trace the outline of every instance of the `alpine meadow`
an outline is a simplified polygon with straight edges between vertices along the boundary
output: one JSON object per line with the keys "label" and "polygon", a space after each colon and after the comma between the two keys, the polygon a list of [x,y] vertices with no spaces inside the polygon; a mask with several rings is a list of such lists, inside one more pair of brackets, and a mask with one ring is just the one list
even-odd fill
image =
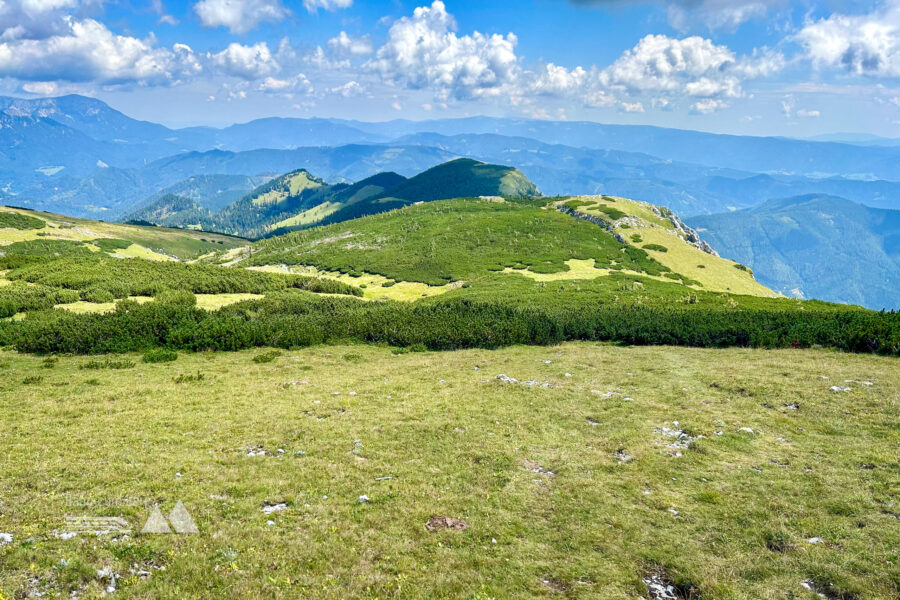
{"label": "alpine meadow", "polygon": [[897,600],[900,590],[900,1],[616,1],[533,2],[286,0],[171,0],[125,3],[6,1],[0,14],[0,599],[362,599]]}

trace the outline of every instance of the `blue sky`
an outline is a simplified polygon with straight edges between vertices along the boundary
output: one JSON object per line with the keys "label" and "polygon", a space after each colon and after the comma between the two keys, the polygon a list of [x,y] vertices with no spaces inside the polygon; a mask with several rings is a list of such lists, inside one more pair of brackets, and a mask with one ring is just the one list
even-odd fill
{"label": "blue sky", "polygon": [[0,94],[33,96],[79,93],[98,97],[130,115],[176,126],[241,122],[264,116],[319,116],[367,120],[418,119],[483,115],[649,124],[732,133],[803,136],[847,130],[900,138],[900,0],[678,0],[667,2],[652,0],[391,1],[331,0],[6,0],[0,4]]}

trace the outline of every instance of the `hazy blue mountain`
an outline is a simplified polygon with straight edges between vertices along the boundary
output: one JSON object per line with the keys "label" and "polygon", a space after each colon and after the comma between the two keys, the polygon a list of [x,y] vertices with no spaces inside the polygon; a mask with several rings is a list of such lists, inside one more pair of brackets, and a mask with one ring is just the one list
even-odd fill
{"label": "hazy blue mountain", "polygon": [[175,135],[174,131],[162,125],[133,119],[114,109],[100,100],[78,95],[68,95],[54,98],[26,99],[0,96],[0,112],[11,115],[51,119],[65,126],[75,129],[96,140],[117,141],[132,143],[145,143],[151,141],[162,141]]}
{"label": "hazy blue mountain", "polygon": [[337,121],[364,131],[394,137],[423,132],[431,132],[448,135],[487,133],[531,138],[545,143],[645,153],[665,159],[756,172],[829,176],[838,175],[877,179],[900,180],[900,147],[873,147],[772,137],[739,136],[646,126],[600,124],[601,123],[472,117],[417,122],[405,121],[392,121],[384,123],[366,123],[355,121]]}
{"label": "hazy blue mountain", "polygon": [[199,206],[213,211],[217,211],[234,202],[247,194],[266,180],[267,176],[228,175],[215,174],[192,176],[176,183],[144,199],[134,207],[134,210],[154,203],[161,198],[168,195],[172,195],[195,202]]}
{"label": "hazy blue mountain", "polygon": [[807,195],[769,201],[750,209],[723,214],[703,216],[686,219],[721,255],[752,267],[757,280],[774,290],[790,295],[856,304],[875,309],[900,309],[900,211],[870,208],[834,196]]}
{"label": "hazy blue mountain", "polygon": [[571,147],[559,144],[546,144],[529,138],[503,136],[495,134],[465,134],[447,136],[431,133],[422,133],[402,137],[397,141],[407,144],[416,143],[474,157],[480,160],[511,165],[520,169],[547,194],[566,194],[605,193],[666,205],[682,215],[708,214],[752,206],[766,199],[811,193],[839,195],[871,206],[891,208],[900,206],[900,183],[885,181],[864,181],[842,178],[817,178],[781,175],[768,175],[667,160],[641,153]]}

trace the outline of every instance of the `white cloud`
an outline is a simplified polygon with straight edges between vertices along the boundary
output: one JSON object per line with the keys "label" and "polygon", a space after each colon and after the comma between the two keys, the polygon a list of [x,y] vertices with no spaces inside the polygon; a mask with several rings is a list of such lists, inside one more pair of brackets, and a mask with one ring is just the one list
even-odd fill
{"label": "white cloud", "polygon": [[645,112],[644,105],[640,102],[629,103],[627,102],[621,102],[620,107],[626,112],[634,112],[641,113]]}
{"label": "white cloud", "polygon": [[257,27],[260,23],[277,21],[289,15],[290,11],[278,0],[201,0],[194,5],[194,10],[204,27],[211,28],[222,26],[228,28],[232,33],[243,34]]}
{"label": "white cloud", "polygon": [[545,93],[562,94],[571,92],[579,89],[585,84],[589,73],[579,66],[570,71],[564,67],[549,63],[538,74],[532,85],[533,90],[538,93]]}
{"label": "white cloud", "polygon": [[361,95],[365,93],[365,89],[357,81],[350,81],[340,86],[331,89],[332,93],[338,94],[346,98]]}
{"label": "white cloud", "polygon": [[280,65],[264,41],[250,46],[243,45],[236,43],[232,43],[225,49],[218,53],[209,55],[212,64],[226,74],[248,80],[256,80],[277,73],[280,69]]}
{"label": "white cloud", "polygon": [[722,99],[744,97],[742,85],[745,80],[769,75],[782,68],[784,61],[782,54],[768,51],[759,52],[752,56],[737,57],[727,46],[714,44],[711,40],[697,36],[678,39],[662,35],[648,35],[641,39],[635,47],[626,51],[611,65],[599,72],[597,79],[601,88],[632,98],[649,97],[654,108],[671,109],[670,101],[684,96],[702,99],[690,106],[694,113],[708,113],[728,106]]}
{"label": "white cloud", "polygon": [[691,105],[691,112],[698,114],[709,114],[727,107],[728,105],[724,101],[711,98],[706,98],[708,99],[701,100]]}
{"label": "white cloud", "polygon": [[305,55],[302,60],[306,63],[315,67],[321,70],[330,71],[345,69],[350,67],[350,61],[346,59],[333,59],[328,56],[321,46],[317,46],[314,50]]}
{"label": "white cloud", "polygon": [[456,22],[440,0],[435,0],[430,7],[417,7],[411,17],[401,18],[390,27],[386,43],[378,49],[375,57],[365,64],[367,68],[381,75],[384,80],[403,85],[413,89],[434,88],[440,97],[454,97],[460,99],[496,95],[504,85],[515,83],[519,70],[515,49],[517,38],[512,32],[505,36],[497,34],[487,35],[476,31],[470,35],[456,35]]}
{"label": "white cloud", "polygon": [[804,47],[807,56],[817,68],[828,68],[841,69],[854,75],[880,77],[900,77],[900,0],[888,0],[882,7],[867,15],[850,16],[835,14],[817,21],[808,21],[796,36],[797,41]]}
{"label": "white cloud", "polygon": [[34,94],[47,96],[51,96],[57,93],[58,87],[55,82],[28,82],[22,85],[23,91]]}
{"label": "white cloud", "polygon": [[339,35],[328,40],[327,44],[331,53],[341,57],[364,56],[372,53],[373,49],[371,41],[368,35],[357,38],[348,35],[345,31],[341,31]]}
{"label": "white cloud", "polygon": [[820,111],[816,110],[803,109],[799,109],[796,113],[798,117],[805,118],[817,118],[821,116]]}
{"label": "white cloud", "polygon": [[290,95],[297,91],[306,94],[312,93],[313,87],[308,78],[303,73],[299,73],[292,77],[284,79],[275,78],[270,76],[265,78],[256,89],[263,92],[286,94]]}
{"label": "white cloud", "polygon": [[610,87],[631,91],[677,91],[683,89],[687,82],[704,78],[717,78],[736,62],[734,54],[728,47],[713,44],[710,40],[695,36],[678,40],[664,35],[647,35],[632,49],[624,51],[623,55],[601,73],[601,81]]}
{"label": "white cloud", "polygon": [[339,9],[347,8],[351,6],[354,0],[303,0],[303,6],[310,12],[316,12],[319,7],[329,11],[333,11]]}
{"label": "white cloud", "polygon": [[67,16],[63,21],[66,30],[44,39],[19,39],[0,42],[0,75],[26,80],[43,81],[57,80],[72,81],[90,81],[106,84],[137,83],[152,84],[168,84],[199,72],[201,67],[194,53],[188,46],[177,44],[171,49],[156,47],[153,36],[143,40],[114,34],[101,23],[92,19],[77,20]]}

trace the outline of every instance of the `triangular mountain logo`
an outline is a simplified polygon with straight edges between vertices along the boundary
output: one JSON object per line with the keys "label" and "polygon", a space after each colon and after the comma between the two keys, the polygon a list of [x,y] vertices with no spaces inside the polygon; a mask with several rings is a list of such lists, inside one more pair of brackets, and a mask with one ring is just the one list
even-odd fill
{"label": "triangular mountain logo", "polygon": [[170,523],[175,532],[182,534],[200,533],[197,527],[181,500],[178,501],[168,517]]}
{"label": "triangular mountain logo", "polygon": [[149,517],[141,531],[142,534],[164,534],[173,533],[167,521],[160,511],[158,506],[154,506]]}
{"label": "triangular mountain logo", "polygon": [[179,500],[168,516],[168,520],[163,515],[158,506],[154,506],[148,519],[141,531],[142,534],[167,534],[175,532],[182,534],[186,534],[199,533],[197,526],[181,500]]}

